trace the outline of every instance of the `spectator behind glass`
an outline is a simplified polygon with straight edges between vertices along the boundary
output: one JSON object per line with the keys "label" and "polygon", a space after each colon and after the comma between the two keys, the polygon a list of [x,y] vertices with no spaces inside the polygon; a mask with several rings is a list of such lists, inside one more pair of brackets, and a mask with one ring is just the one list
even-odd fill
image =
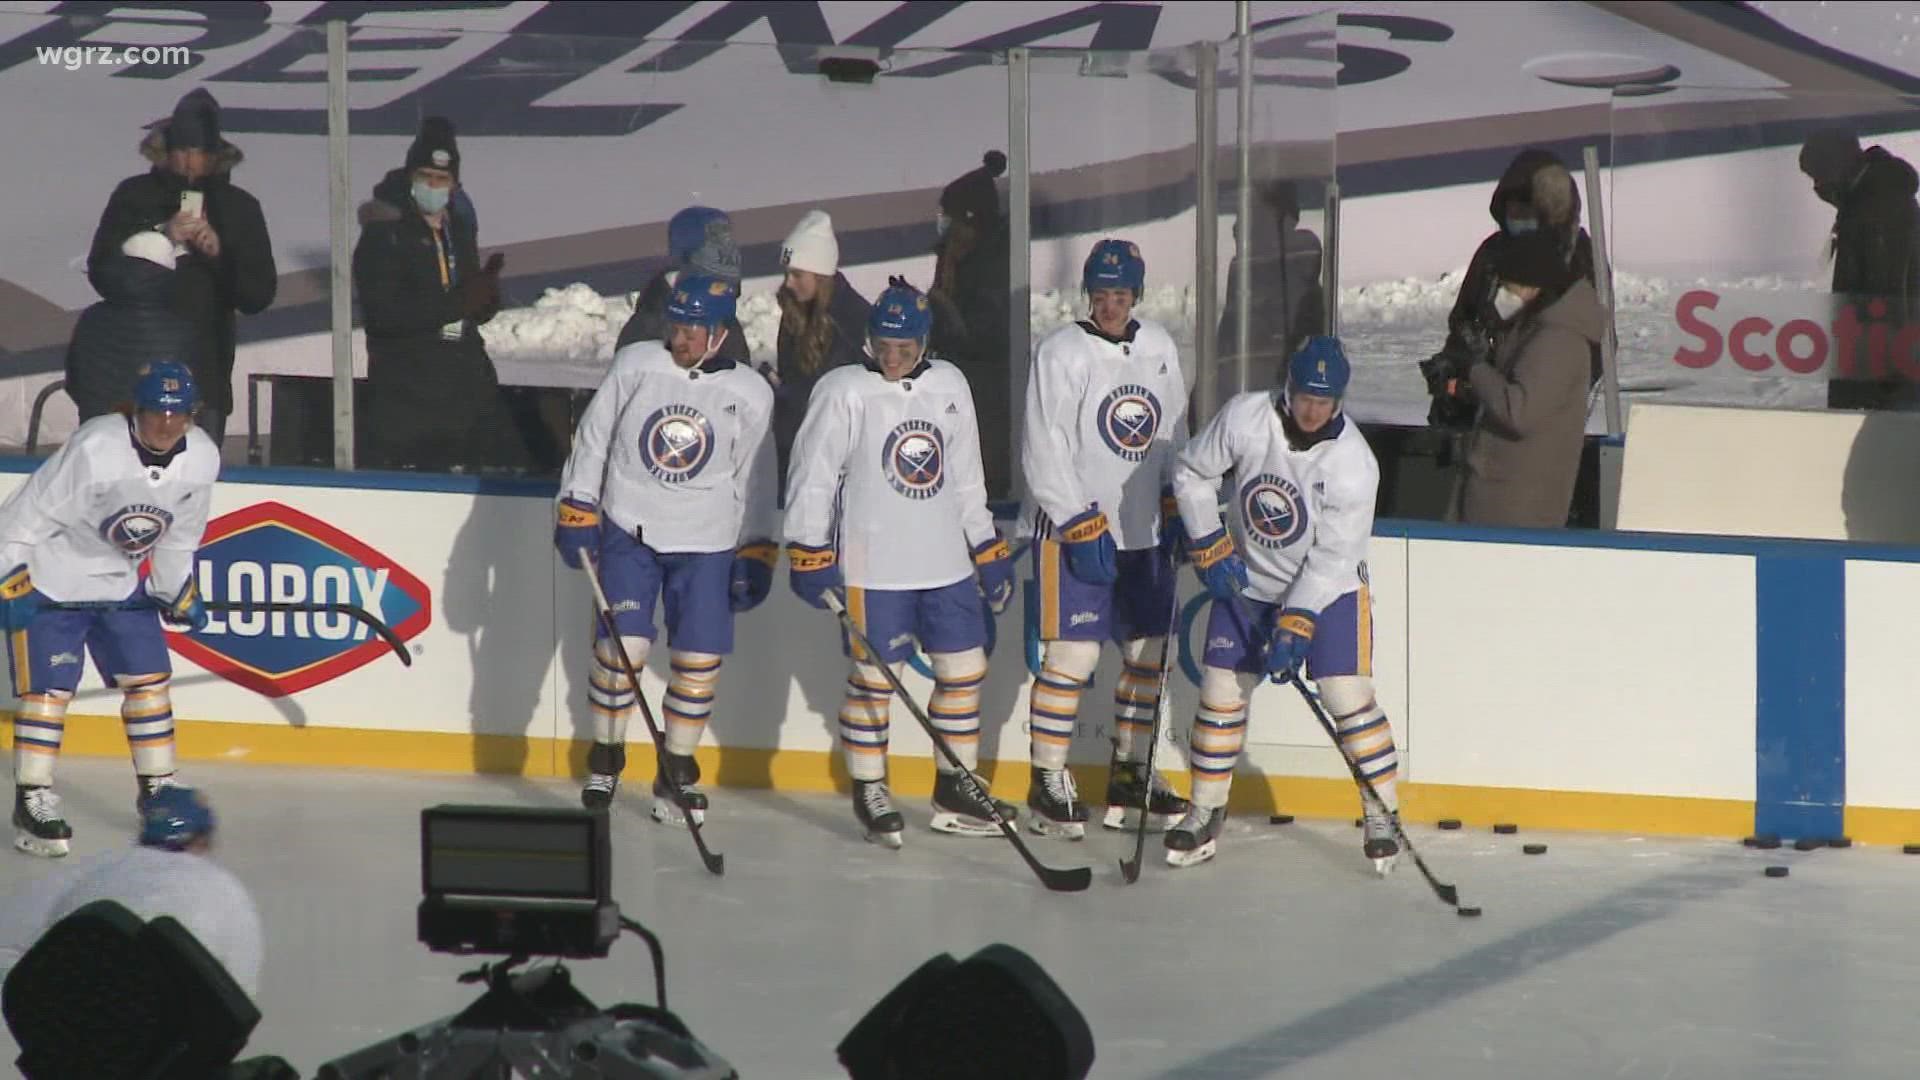
{"label": "spectator behind glass", "polygon": [[195,350],[199,339],[192,325],[172,308],[177,246],[160,230],[147,230],[128,237],[118,253],[101,260],[92,277],[105,298],[87,308],[77,320],[66,355],[65,389],[74,402],[82,421],[111,412],[128,403],[141,368],[152,361],[174,360],[196,369]]}
{"label": "spectator behind glass", "polygon": [[[1216,346],[1219,398],[1222,404],[1236,389],[1238,278],[1245,264],[1250,268],[1249,363],[1249,389],[1283,385],[1287,364],[1308,337],[1324,333],[1324,292],[1320,281],[1323,250],[1319,237],[1299,227],[1298,188],[1291,180],[1264,185],[1253,202],[1252,239],[1230,263]],[[1242,242],[1235,224],[1236,243]]]}
{"label": "spectator behind glass", "polygon": [[1011,434],[1013,430],[1010,356],[1009,233],[995,180],[1007,170],[1005,154],[989,150],[983,156],[981,166],[961,175],[941,192],[936,220],[940,235],[935,250],[937,258],[935,276],[927,295],[934,314],[929,353],[956,364],[967,378],[975,404],[988,497],[1002,500],[1010,495],[1012,480]]}
{"label": "spectator behind glass", "polygon": [[441,117],[428,117],[409,149],[404,169],[388,173],[359,211],[363,232],[353,254],[353,274],[367,338],[369,401],[362,460],[369,467],[437,471],[466,470],[496,454],[499,381],[478,329],[500,309],[499,276],[505,257],[495,253],[482,268],[472,219],[449,212],[452,193],[460,180],[461,160],[452,123]]}
{"label": "spectator behind glass", "polygon": [[244,158],[240,150],[220,135],[218,102],[202,87],[182,97],[169,118],[154,123],[140,145],[140,153],[153,163],[149,171],[123,180],[112,193],[95,232],[88,260],[89,279],[104,299],[115,286],[109,265],[132,235],[159,228],[182,250],[174,269],[172,306],[193,328],[199,340],[187,360],[204,397],[197,421],[219,444],[233,403],[232,381],[236,330],[235,312],[255,315],[273,304],[278,274],[259,201],[232,180],[232,172]]}
{"label": "spectator behind glass", "polygon": [[[637,341],[667,341],[668,334],[666,308],[677,279],[686,271],[727,280],[739,297],[742,262],[727,213],[705,206],[690,206],[676,213],[668,224],[670,265],[656,274],[641,291],[633,313],[620,332],[615,351]],[[725,325],[727,333],[716,356],[742,364],[751,364],[750,349],[738,319],[730,317]]]}
{"label": "spectator behind glass", "polygon": [[[1810,134],[1799,155],[1799,168],[1812,182],[1816,196],[1836,209],[1827,252],[1833,263],[1831,286],[1836,306],[1852,302],[1862,323],[1868,320],[1867,306],[1876,298],[1886,304],[1885,323],[1899,328],[1920,316],[1920,247],[1915,238],[1920,216],[1915,199],[1917,183],[1915,168],[1878,145],[1862,151],[1856,137],[1848,131],[1829,129]],[[1828,401],[1829,408],[1912,407],[1915,389],[1895,375],[1876,379],[1869,374],[1860,378],[1829,378]]]}
{"label": "spectator behind glass", "polygon": [[866,363],[865,336],[871,306],[838,271],[839,250],[830,215],[817,209],[806,212],[783,242],[781,258],[784,279],[777,296],[781,312],[775,368],[760,367],[775,389],[774,431],[780,491],[784,492],[791,447],[808,407],[813,387],[826,372],[839,366]]}

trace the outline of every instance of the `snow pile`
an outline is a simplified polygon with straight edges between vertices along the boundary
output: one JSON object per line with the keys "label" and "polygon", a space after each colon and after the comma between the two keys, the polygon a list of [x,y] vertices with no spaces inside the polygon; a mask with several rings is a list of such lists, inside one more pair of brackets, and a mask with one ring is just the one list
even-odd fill
{"label": "snow pile", "polygon": [[1345,288],[1341,289],[1339,311],[1343,328],[1349,325],[1403,326],[1415,324],[1428,329],[1439,328],[1443,337],[1446,317],[1453,305],[1466,270],[1462,267],[1435,277],[1426,278],[1412,277]]}
{"label": "snow pile", "polygon": [[[621,330],[634,312],[639,293],[603,296],[581,282],[557,289],[549,288],[532,306],[502,310],[480,330],[491,357],[497,361],[603,367],[610,362]],[[774,292],[751,293],[738,304],[736,313],[755,361],[773,361],[780,315]]]}

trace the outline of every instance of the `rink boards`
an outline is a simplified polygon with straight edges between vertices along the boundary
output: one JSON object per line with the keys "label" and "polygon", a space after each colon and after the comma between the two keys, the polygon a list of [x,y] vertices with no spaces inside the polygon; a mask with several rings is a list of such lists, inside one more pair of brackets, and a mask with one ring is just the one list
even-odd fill
{"label": "rink boards", "polygon": [[[1397,733],[1409,817],[1645,833],[1735,835],[1758,831],[1895,843],[1920,837],[1920,788],[1907,764],[1920,756],[1920,727],[1911,722],[1920,676],[1905,635],[1920,600],[1920,550],[1825,543],[1617,533],[1493,532],[1406,522],[1380,522],[1369,560],[1377,690]],[[218,599],[349,599],[377,609],[407,637],[411,668],[344,620],[298,617],[223,620],[196,640],[175,639],[174,703],[184,758],[419,770],[581,775],[592,724],[583,692],[592,623],[586,582],[551,553],[551,486],[453,478],[377,479],[231,468],[218,487],[200,581]],[[701,758],[709,779],[724,785],[824,791],[845,780],[833,743],[845,672],[836,623],[791,596],[782,570],[769,602],[741,619]],[[1233,800],[1241,812],[1350,817],[1358,802],[1339,758],[1290,687],[1260,688]],[[1026,671],[1018,605],[1004,617],[984,700],[983,756],[997,792],[1018,799],[1026,789]],[[69,753],[124,755],[115,699],[88,675],[66,734]],[[1090,793],[1102,790],[1113,676],[1111,655],[1084,700],[1074,754]],[[931,746],[906,712],[896,706],[891,742],[895,788],[908,794],[931,788]],[[1175,671],[1171,711],[1182,742],[1197,699],[1190,678]],[[1183,574],[1188,649],[1202,649],[1205,607]],[[666,658],[655,656],[644,682],[657,711]],[[650,755],[635,754],[629,784],[650,775]],[[923,702],[929,680],[909,671],[906,682]],[[26,478],[0,472],[0,495]],[[1162,760],[1183,767],[1176,744]]]}

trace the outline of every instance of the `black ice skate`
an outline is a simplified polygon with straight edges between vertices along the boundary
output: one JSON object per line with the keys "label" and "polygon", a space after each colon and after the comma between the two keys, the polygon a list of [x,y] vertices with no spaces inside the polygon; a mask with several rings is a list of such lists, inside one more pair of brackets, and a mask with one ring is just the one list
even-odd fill
{"label": "black ice skate", "polygon": [[139,786],[136,798],[136,812],[144,820],[148,803],[159,791],[175,785],[174,774],[166,774],[137,777]]}
{"label": "black ice skate", "polygon": [[[662,775],[657,776],[653,784],[654,805],[652,815],[656,821],[665,824],[683,824],[689,815],[696,824],[704,824],[704,816],[708,806],[707,795],[696,788],[701,774],[696,760],[692,755],[661,754]],[[682,800],[678,805],[664,780],[669,775],[680,787]]]}
{"label": "black ice skate", "polygon": [[59,812],[59,799],[49,786],[17,786],[13,818],[15,833],[15,847],[23,852],[50,858],[64,857],[69,853],[72,831]]}
{"label": "black ice skate", "polygon": [[977,791],[984,793],[985,783],[978,776],[974,777],[977,787],[963,782],[960,774],[941,771],[937,776],[932,798],[934,813],[930,826],[935,830],[961,836],[995,836],[1000,834],[999,827],[993,822],[992,811],[997,811],[1002,819],[1011,824],[1017,821],[1017,810],[1012,804],[996,799],[991,799],[992,812]]}
{"label": "black ice skate", "polygon": [[625,746],[595,743],[590,749],[588,757],[589,776],[581,792],[582,805],[589,810],[605,810],[609,808],[618,787],[619,779],[625,764]]}
{"label": "black ice skate", "polygon": [[1364,813],[1363,854],[1372,861],[1376,873],[1383,877],[1390,873],[1396,864],[1400,850],[1397,838],[1398,810],[1386,813],[1369,805]]}
{"label": "black ice skate", "polygon": [[1182,820],[1165,834],[1166,862],[1176,868],[1189,867],[1211,859],[1216,854],[1217,840],[1224,827],[1227,814],[1224,807],[1210,808],[1194,805]]}
{"label": "black ice skate", "polygon": [[1030,809],[1029,824],[1036,835],[1074,840],[1083,839],[1088,813],[1086,806],[1079,800],[1073,775],[1068,769],[1050,770],[1033,766],[1027,802]]}
{"label": "black ice skate", "polygon": [[1144,802],[1150,813],[1148,824],[1149,831],[1165,831],[1186,814],[1190,808],[1189,802],[1174,791],[1156,769],[1149,785],[1145,763],[1121,761],[1117,757],[1111,762],[1106,797],[1107,807],[1103,823],[1107,829],[1129,829],[1137,827],[1137,815]]}
{"label": "black ice skate", "polygon": [[857,781],[853,783],[852,799],[856,816],[863,828],[865,839],[897,850],[901,847],[905,819],[895,807],[885,781]]}

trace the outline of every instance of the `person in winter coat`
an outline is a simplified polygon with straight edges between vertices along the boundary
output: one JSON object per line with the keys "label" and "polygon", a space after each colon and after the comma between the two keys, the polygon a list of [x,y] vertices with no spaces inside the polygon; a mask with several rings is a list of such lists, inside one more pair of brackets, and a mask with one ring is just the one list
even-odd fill
{"label": "person in winter coat", "polygon": [[780,489],[784,493],[791,447],[806,414],[814,385],[831,369],[866,362],[864,345],[871,306],[839,272],[839,250],[830,215],[817,209],[808,211],[783,241],[781,259],[785,279],[776,296],[781,310],[775,367],[760,367],[775,391],[773,420]]}
{"label": "person in winter coat", "polygon": [[1300,228],[1297,186],[1290,179],[1266,185],[1255,200],[1250,240],[1230,264],[1216,347],[1221,404],[1236,390],[1238,279],[1244,264],[1251,275],[1249,329],[1249,389],[1282,385],[1287,364],[1307,338],[1324,332],[1324,292],[1320,281],[1323,250],[1318,236]]}
{"label": "person in winter coat", "polygon": [[1519,527],[1562,528],[1568,521],[1582,451],[1588,406],[1589,354],[1602,336],[1605,318],[1592,282],[1570,272],[1556,238],[1538,231],[1502,245],[1493,268],[1498,313],[1507,327],[1491,360],[1474,362],[1455,391],[1467,398],[1477,417],[1467,437],[1454,520],[1474,524]]}
{"label": "person in winter coat", "polygon": [[123,180],[114,190],[95,230],[88,261],[89,280],[104,298],[113,286],[101,276],[131,235],[159,228],[184,251],[175,264],[172,307],[193,326],[199,341],[188,362],[204,397],[197,421],[219,444],[233,405],[232,379],[237,313],[257,314],[273,304],[278,274],[259,201],[233,181],[232,173],[244,156],[220,135],[218,102],[202,87],[180,98],[171,116],[152,125],[140,145],[140,153],[153,164],[149,171]]}
{"label": "person in winter coat", "polygon": [[[717,209],[693,205],[676,213],[668,224],[670,266],[660,271],[647,283],[636,302],[635,309],[618,336],[616,350],[640,340],[668,340],[667,305],[679,276],[686,271],[730,281],[738,296],[741,277],[741,260],[728,215]],[[716,356],[745,365],[751,362],[749,345],[737,318],[730,316],[726,325],[727,334]]]}
{"label": "person in winter coat", "polygon": [[972,389],[982,441],[982,456],[989,498],[1008,498],[1013,476],[1011,433],[1013,429],[1011,366],[1008,346],[1011,327],[1008,224],[1001,210],[995,179],[1006,171],[1006,156],[996,150],[984,153],[981,166],[958,177],[941,192],[936,220],[940,235],[936,248],[936,270],[928,295],[934,315],[929,351],[961,368]]}
{"label": "person in winter coat", "polygon": [[176,247],[161,230],[147,230],[128,237],[118,254],[102,260],[92,276],[105,298],[86,309],[76,323],[65,360],[65,388],[83,421],[111,412],[129,402],[142,365],[169,359],[194,368],[198,338],[193,326],[173,309]]}
{"label": "person in winter coat", "polygon": [[482,268],[471,220],[450,213],[451,193],[460,176],[460,157],[451,123],[440,117],[428,117],[408,151],[404,173],[390,173],[361,208],[362,235],[353,252],[354,283],[361,305],[368,355],[368,408],[365,463],[370,466],[444,471],[492,460],[496,455],[494,422],[499,404],[499,381],[478,330],[500,306],[499,275],[504,259],[496,253]]}
{"label": "person in winter coat", "polygon": [[[1915,197],[1920,180],[1912,166],[1878,145],[1862,151],[1856,137],[1848,132],[1829,129],[1812,133],[1799,154],[1799,168],[1812,182],[1816,196],[1836,209],[1829,250],[1833,263],[1831,286],[1835,304],[1855,304],[1865,322],[1865,307],[1876,298],[1887,305],[1886,323],[1898,327],[1920,318],[1920,244],[1916,239],[1920,216]],[[1868,376],[1859,378],[1832,378],[1829,383],[1829,408],[1881,407],[1910,403],[1913,389],[1895,377]],[[1866,369],[1856,356],[1856,372]]]}

